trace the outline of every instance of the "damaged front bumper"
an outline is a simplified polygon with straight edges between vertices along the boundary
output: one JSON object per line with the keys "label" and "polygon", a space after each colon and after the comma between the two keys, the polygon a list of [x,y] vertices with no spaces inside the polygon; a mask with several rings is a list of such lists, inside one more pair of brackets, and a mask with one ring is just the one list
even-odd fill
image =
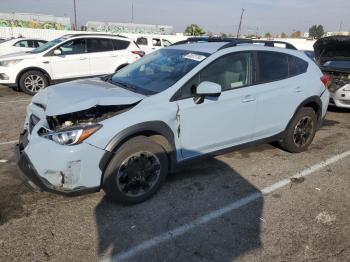
{"label": "damaged front bumper", "polygon": [[[87,144],[81,145],[79,149],[73,150],[69,147],[64,147],[57,145],[50,141],[41,138],[37,138],[43,140],[38,143],[33,143],[28,140],[28,131],[26,130],[21,134],[19,142],[15,147],[15,157],[19,176],[24,183],[31,189],[38,192],[43,191],[52,192],[72,196],[96,192],[100,190],[101,173],[98,166],[99,159],[96,160],[96,168],[94,162],[89,157],[103,155],[104,151],[96,148]],[[47,143],[51,143],[51,147],[47,147]]]}

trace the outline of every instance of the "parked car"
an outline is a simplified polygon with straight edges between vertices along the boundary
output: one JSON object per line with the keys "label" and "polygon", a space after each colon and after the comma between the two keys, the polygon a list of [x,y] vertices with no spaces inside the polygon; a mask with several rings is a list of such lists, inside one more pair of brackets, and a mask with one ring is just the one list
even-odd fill
{"label": "parked car", "polygon": [[144,54],[134,42],[128,38],[111,35],[91,34],[71,34],[59,38],[49,42],[31,51],[4,56],[0,57],[0,85],[17,86],[26,93],[32,95],[36,94],[40,89],[44,89],[49,85],[74,79],[101,75],[110,74],[135,61],[142,57]]}
{"label": "parked car", "polygon": [[319,39],[314,45],[316,59],[320,66],[322,71],[329,76],[330,80],[330,84],[329,88],[330,94],[330,104],[337,107],[346,108],[350,108],[350,36],[332,36]]}
{"label": "parked car", "polygon": [[46,43],[48,41],[44,40],[31,38],[14,38],[16,39],[12,39],[4,40],[4,41],[0,43],[0,56],[19,52],[23,52],[32,50]]}
{"label": "parked car", "polygon": [[177,45],[161,49],[109,76],[60,84],[40,91],[33,99],[27,109],[27,115],[19,143],[16,148],[16,157],[21,176],[32,188],[68,194],[76,194],[104,189],[108,196],[116,201],[132,204],[147,200],[157,191],[169,173],[178,166],[196,158],[253,145],[276,141],[287,151],[295,153],[306,151],[326,114],[330,95],[326,89],[327,81],[317,65],[303,53],[293,50],[233,42],[201,43]]}
{"label": "parked car", "polygon": [[140,37],[138,38],[137,38],[136,42],[143,51],[147,54],[159,49],[163,47],[166,47],[171,45],[173,44],[169,41],[165,39],[158,37]]}
{"label": "parked car", "polygon": [[315,56],[315,52],[310,50],[303,50],[304,53],[310,58],[315,61],[316,61]]}

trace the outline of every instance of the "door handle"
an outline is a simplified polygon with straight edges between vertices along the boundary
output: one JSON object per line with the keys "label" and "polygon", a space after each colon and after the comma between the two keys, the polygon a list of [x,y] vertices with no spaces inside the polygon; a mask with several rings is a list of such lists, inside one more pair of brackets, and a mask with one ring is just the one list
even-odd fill
{"label": "door handle", "polygon": [[84,57],[82,57],[78,60],[86,60],[88,58]]}
{"label": "door handle", "polygon": [[257,99],[253,96],[251,95],[247,95],[245,96],[241,99],[242,104],[243,103],[246,103],[255,101]]}
{"label": "door handle", "polygon": [[303,91],[301,87],[299,86],[295,88],[295,92],[299,93]]}

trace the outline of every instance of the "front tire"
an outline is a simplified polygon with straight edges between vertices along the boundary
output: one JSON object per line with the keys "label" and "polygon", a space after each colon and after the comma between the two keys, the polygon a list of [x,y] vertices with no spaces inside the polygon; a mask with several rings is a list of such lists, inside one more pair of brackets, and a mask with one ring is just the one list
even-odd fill
{"label": "front tire", "polygon": [[298,153],[306,151],[313,140],[316,132],[317,124],[317,117],[315,111],[311,108],[304,107],[298,111],[289,125],[285,133],[285,138],[280,142],[280,146],[287,151],[293,153]]}
{"label": "front tire", "polygon": [[163,147],[146,137],[140,136],[131,139],[122,145],[115,154],[108,165],[105,172],[103,182],[103,188],[109,198],[116,202],[127,204],[136,204],[144,201],[148,199],[157,192],[161,185],[164,181],[168,172],[168,158],[166,152]]}
{"label": "front tire", "polygon": [[41,90],[47,87],[49,83],[47,78],[44,74],[39,71],[33,70],[26,72],[20,77],[19,82],[19,86],[21,90],[25,93],[33,96]]}

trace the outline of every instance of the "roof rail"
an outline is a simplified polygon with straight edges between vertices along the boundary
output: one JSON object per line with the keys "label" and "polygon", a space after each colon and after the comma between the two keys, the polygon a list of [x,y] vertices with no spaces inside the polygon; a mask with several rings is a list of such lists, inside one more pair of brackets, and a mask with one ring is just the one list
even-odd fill
{"label": "roof rail", "polygon": [[110,37],[112,36],[117,37],[126,38],[128,37],[117,34],[100,33],[79,33],[77,34],[67,34],[63,36],[65,37],[69,37],[90,36],[110,36]]}
{"label": "roof rail", "polygon": [[227,48],[236,46],[239,44],[249,43],[250,44],[262,44],[265,46],[272,47],[276,47],[275,43],[276,44],[283,44],[287,47],[285,48],[288,49],[297,50],[297,48],[293,45],[287,42],[282,41],[266,40],[260,40],[244,39],[248,41],[235,40],[231,42],[226,44],[220,48],[218,49],[221,50]]}
{"label": "roof rail", "polygon": [[228,43],[218,49],[221,50],[227,48],[236,46],[240,44],[264,44],[264,46],[275,47],[275,44],[284,44],[288,50],[289,49],[297,50],[297,48],[293,45],[287,42],[282,41],[266,40],[259,40],[242,38],[224,37],[191,37],[186,40],[181,41],[173,44],[174,45],[184,44],[188,43],[213,42],[226,42]]}

